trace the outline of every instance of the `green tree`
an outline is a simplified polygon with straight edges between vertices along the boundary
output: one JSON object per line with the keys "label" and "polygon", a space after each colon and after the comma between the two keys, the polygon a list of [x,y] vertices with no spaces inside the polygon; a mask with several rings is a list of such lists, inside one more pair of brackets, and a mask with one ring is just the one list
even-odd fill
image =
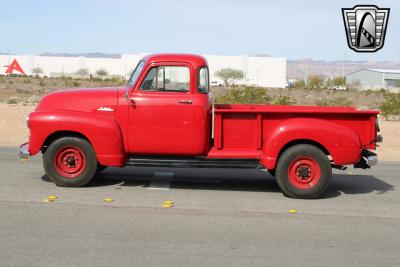
{"label": "green tree", "polygon": [[43,69],[39,67],[36,67],[32,69],[32,73],[37,77],[41,74],[45,73],[44,72]]}
{"label": "green tree", "polygon": [[96,73],[98,76],[103,77],[108,75],[108,72],[103,68],[101,68],[97,70]]}
{"label": "green tree", "polygon": [[76,71],[77,76],[78,75],[82,77],[80,78],[84,78],[89,76],[89,70],[86,68],[82,68]]}
{"label": "green tree", "polygon": [[310,88],[314,89],[318,89],[322,88],[323,84],[324,81],[322,76],[320,75],[310,75],[308,78],[307,82],[307,86]]}
{"label": "green tree", "polygon": [[242,71],[234,69],[228,68],[223,68],[225,69],[221,69],[215,72],[215,76],[219,78],[224,81],[225,86],[229,87],[230,86],[237,80],[243,79],[244,76]]}
{"label": "green tree", "polygon": [[333,85],[338,86],[344,86],[346,83],[345,77],[339,76],[338,77],[334,77],[332,83],[333,81]]}

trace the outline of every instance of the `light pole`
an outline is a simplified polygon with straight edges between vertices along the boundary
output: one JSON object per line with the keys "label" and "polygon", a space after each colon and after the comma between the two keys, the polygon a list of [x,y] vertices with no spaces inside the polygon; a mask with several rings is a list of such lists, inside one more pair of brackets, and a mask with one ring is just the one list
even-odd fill
{"label": "light pole", "polygon": [[256,84],[258,88],[259,86],[258,79],[259,69],[257,69],[256,72]]}

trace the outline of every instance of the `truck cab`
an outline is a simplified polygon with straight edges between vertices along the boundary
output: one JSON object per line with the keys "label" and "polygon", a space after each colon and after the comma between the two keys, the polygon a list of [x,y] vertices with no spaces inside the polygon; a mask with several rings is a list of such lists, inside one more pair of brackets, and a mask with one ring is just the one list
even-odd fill
{"label": "truck cab", "polygon": [[128,107],[127,152],[137,154],[182,155],[188,155],[195,156],[206,155],[210,148],[211,134],[210,126],[212,107],[212,100],[209,91],[209,71],[205,59],[199,56],[179,55],[154,55],[147,57],[140,61],[127,85],[126,95],[128,99],[127,103]]}
{"label": "truck cab", "polygon": [[46,175],[59,186],[79,187],[87,184],[102,170],[107,167],[142,166],[257,168],[265,169],[276,178],[278,185],[287,196],[299,198],[315,198],[322,194],[328,187],[332,174],[332,168],[344,169],[346,164],[365,169],[377,164],[377,156],[374,152],[377,143],[382,141],[377,120],[378,110],[357,110],[351,107],[332,107],[213,104],[209,86],[209,72],[206,60],[202,56],[182,54],[157,54],[147,56],[140,60],[126,85],[118,88],[69,89],[54,92],[45,96],[28,118],[27,122],[30,130],[30,141],[20,146],[20,157],[27,158],[42,151]]}

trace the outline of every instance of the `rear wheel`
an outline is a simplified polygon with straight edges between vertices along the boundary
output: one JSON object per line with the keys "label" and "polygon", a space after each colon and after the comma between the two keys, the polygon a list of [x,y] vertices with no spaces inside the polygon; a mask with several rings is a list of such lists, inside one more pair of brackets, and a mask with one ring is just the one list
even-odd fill
{"label": "rear wheel", "polygon": [[288,148],[279,158],[276,169],[276,176],[277,182],[282,191],[288,196],[295,198],[315,198],[319,196],[328,188],[332,174],[331,165],[325,153],[318,148],[314,146],[306,144],[301,144]]}
{"label": "rear wheel", "polygon": [[91,181],[97,171],[97,162],[95,152],[89,142],[83,138],[75,137],[63,137],[51,143],[45,152],[43,162],[46,174],[57,186],[72,187],[80,187],[85,185]]}

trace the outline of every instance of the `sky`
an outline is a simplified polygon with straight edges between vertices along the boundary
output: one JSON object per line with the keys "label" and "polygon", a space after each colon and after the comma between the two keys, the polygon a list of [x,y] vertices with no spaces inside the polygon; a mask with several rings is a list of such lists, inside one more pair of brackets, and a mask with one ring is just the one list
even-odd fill
{"label": "sky", "polygon": [[[335,0],[328,1],[304,0],[300,1],[292,0],[265,1],[259,0],[163,0],[115,0],[111,1],[101,0],[57,0],[21,0],[17,1],[7,0],[0,0],[0,52],[19,54],[40,54],[44,52],[80,53],[95,52],[130,54],[143,53],[178,52],[212,55],[246,55],[264,54],[291,59],[311,58],[318,60],[341,60],[400,61],[400,0],[367,2],[369,1]],[[382,8],[391,8],[384,48],[374,53],[357,53],[348,49],[343,22],[341,8],[350,8],[357,4],[374,4]]]}

